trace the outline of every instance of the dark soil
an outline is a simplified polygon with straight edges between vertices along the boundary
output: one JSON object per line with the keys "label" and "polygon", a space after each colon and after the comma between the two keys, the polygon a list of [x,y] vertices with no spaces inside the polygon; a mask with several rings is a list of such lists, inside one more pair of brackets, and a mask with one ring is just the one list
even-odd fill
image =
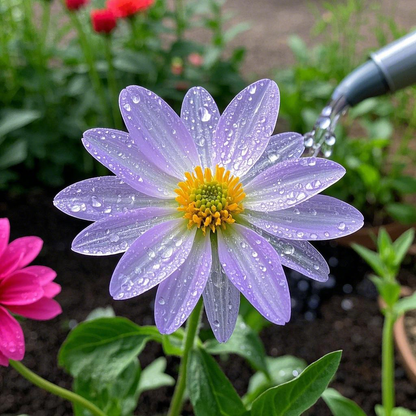
{"label": "dark soil", "polygon": [[[328,352],[340,349],[344,350],[341,365],[332,386],[361,405],[369,415],[373,414],[374,405],[380,402],[380,347],[382,328],[382,317],[378,310],[375,293],[369,281],[363,278],[367,269],[352,251],[328,243],[319,247],[330,263],[333,276],[327,285],[316,284],[291,272],[290,281],[295,305],[292,321],[284,327],[269,326],[260,334],[270,356],[290,354],[303,358],[310,363]],[[15,197],[0,194],[0,216],[10,218],[12,239],[26,235],[39,235],[46,243],[35,263],[50,266],[58,272],[57,282],[62,285],[62,292],[57,299],[63,307],[63,314],[52,321],[38,322],[28,320],[23,323],[27,350],[24,362],[29,368],[53,382],[69,388],[72,379],[57,367],[57,352],[68,333],[70,327],[83,320],[94,308],[112,305],[118,315],[128,317],[138,324],[153,324],[153,310],[154,290],[130,301],[113,302],[108,293],[109,280],[119,256],[97,258],[78,255],[70,251],[70,244],[74,236],[88,223],[66,216],[52,207],[52,195],[47,196],[42,193],[32,193],[25,196]],[[66,402],[32,386],[11,368],[0,368],[0,414],[5,415],[60,416],[72,414],[71,406]],[[173,388],[163,388],[142,394],[136,414],[145,415],[166,414]],[[242,359],[233,356],[220,363],[239,393],[244,394],[252,371]],[[407,379],[401,366],[396,364],[396,382],[397,404],[416,411],[416,400],[415,389]],[[143,368],[163,353],[159,344],[151,343],[139,357]],[[308,414],[323,416],[330,415],[324,403],[320,400]],[[168,372],[176,377],[178,363],[177,359],[168,358]],[[416,288],[416,280],[408,273],[402,273],[402,283]],[[191,408],[188,404],[182,415],[193,415]]]}

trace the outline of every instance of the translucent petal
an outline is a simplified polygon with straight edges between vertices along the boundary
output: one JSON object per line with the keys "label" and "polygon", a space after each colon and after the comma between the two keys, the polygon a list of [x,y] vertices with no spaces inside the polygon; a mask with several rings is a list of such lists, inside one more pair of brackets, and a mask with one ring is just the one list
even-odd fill
{"label": "translucent petal", "polygon": [[23,332],[18,322],[8,313],[6,309],[0,306],[0,352],[8,358],[19,361],[23,359],[25,350],[25,346],[24,341]]}
{"label": "translucent petal", "polygon": [[131,138],[127,133],[115,130],[105,129],[92,129],[84,132],[83,143],[87,151],[95,158],[115,174],[122,180],[138,191],[154,197],[164,199],[173,198],[177,195],[173,192],[177,185],[178,179],[162,171],[153,163],[153,159],[146,158],[136,145],[132,142]]}
{"label": "translucent petal", "polygon": [[3,279],[0,286],[0,304],[5,305],[23,305],[35,302],[44,296],[44,292],[38,280],[30,273],[22,271],[17,271]]}
{"label": "translucent petal", "polygon": [[182,179],[184,172],[193,170],[200,162],[194,141],[180,118],[167,103],[154,93],[142,87],[136,86],[129,86],[121,92],[119,102],[122,115],[128,130],[135,143],[146,156],[150,160],[162,170],[167,173]]}
{"label": "translucent petal", "polygon": [[6,218],[0,218],[0,259],[2,254],[6,248],[9,240],[10,226],[9,220]]}
{"label": "translucent petal", "polygon": [[50,268],[45,266],[41,266],[33,265],[22,269],[22,271],[28,272],[36,276],[36,277],[39,281],[39,283],[43,286],[51,282],[56,278],[57,274],[55,271]]}
{"label": "translucent petal", "polygon": [[270,80],[260,80],[250,85],[238,94],[227,107],[221,116],[214,135],[213,148],[213,165],[219,164],[229,170],[236,176],[241,176],[249,170],[263,153],[275,128],[279,107],[279,91],[275,82]]}
{"label": "translucent petal", "polygon": [[170,203],[175,204],[174,200],[171,201],[164,199],[155,198],[142,193],[136,190],[115,176],[102,176],[81,181],[69,186],[58,193],[54,200],[54,205],[63,212],[74,217],[87,220],[96,221],[116,214],[123,213],[139,208],[155,206],[165,206]]}
{"label": "translucent petal", "polygon": [[350,234],[361,228],[364,220],[362,214],[356,209],[350,205],[335,198],[321,195],[316,195],[308,200],[299,204],[294,207],[282,210],[269,212],[263,212],[246,210],[241,215],[244,219],[265,230],[271,234],[282,238],[298,240],[327,240],[342,237]]}
{"label": "translucent petal", "polygon": [[273,211],[289,208],[303,202],[322,191],[340,179],[345,173],[345,169],[337,163],[332,161],[320,158],[301,158],[296,160],[286,161],[273,166],[257,176],[243,188],[247,196],[244,201],[244,207],[250,209],[264,212]]}
{"label": "translucent petal", "polygon": [[187,319],[199,300],[204,289],[210,272],[212,259],[211,252],[210,236],[203,236],[200,231],[195,238],[191,252],[185,262],[170,276],[165,280],[160,283],[157,292],[155,304],[155,318],[156,324],[160,332],[164,334],[170,334],[177,330]]}
{"label": "translucent petal", "polygon": [[246,225],[264,237],[265,240],[268,241],[277,252],[283,265],[317,281],[324,282],[328,280],[329,273],[330,271],[325,259],[313,245],[306,241],[288,240],[274,236],[258,228],[251,224]]}
{"label": "translucent petal", "polygon": [[242,184],[244,185],[249,182],[262,172],[276,164],[288,160],[298,159],[304,151],[304,140],[303,136],[297,133],[286,132],[272,136],[264,152],[254,165],[241,179]]}
{"label": "translucent petal", "polygon": [[221,264],[228,278],[247,299],[265,318],[274,323],[282,325],[289,321],[291,309],[289,289],[286,278],[277,253],[265,239],[253,231],[238,224],[234,224],[226,229],[228,230],[218,232],[218,251]]}
{"label": "translucent petal", "polygon": [[190,231],[187,227],[187,221],[181,218],[159,224],[153,227],[135,241],[121,259],[116,268],[113,274],[110,285],[110,293],[114,299],[118,300],[131,298],[139,295],[155,286],[168,277],[184,263],[191,250],[197,228],[193,227]]}
{"label": "translucent petal", "polygon": [[227,341],[233,333],[238,315],[240,302],[240,292],[231,282],[225,274],[221,266],[218,255],[218,245],[216,239],[212,243],[212,266],[210,275],[203,293],[204,303],[205,308],[209,323],[218,342],[223,343]]}
{"label": "translucent petal", "polygon": [[181,117],[184,123],[191,135],[195,143],[203,168],[212,168],[212,138],[220,116],[218,108],[214,100],[208,92],[203,87],[194,87],[189,90],[185,96],[182,104]]}
{"label": "translucent petal", "polygon": [[89,255],[96,255],[100,256],[125,252],[131,246],[135,240],[155,225],[177,217],[181,215],[175,208],[150,207],[148,208],[142,208],[122,214],[100,220],[92,224],[79,233],[75,238],[72,244],[72,250],[79,253]]}
{"label": "translucent petal", "polygon": [[63,312],[58,302],[53,299],[46,297],[44,297],[31,304],[25,305],[14,305],[9,307],[10,311],[14,313],[31,319],[38,320],[47,320],[52,319]]}

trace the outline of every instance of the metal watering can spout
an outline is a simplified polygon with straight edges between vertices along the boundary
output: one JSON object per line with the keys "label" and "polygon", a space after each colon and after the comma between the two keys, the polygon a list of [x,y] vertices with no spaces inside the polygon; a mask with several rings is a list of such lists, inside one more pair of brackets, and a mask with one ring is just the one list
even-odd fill
{"label": "metal watering can spout", "polygon": [[306,154],[316,156],[321,153],[325,157],[329,157],[336,140],[334,132],[337,123],[341,115],[345,114],[348,109],[368,98],[382,95],[390,92],[394,92],[416,83],[416,31],[395,41],[370,55],[370,59],[352,72],[337,86],[328,104],[322,111],[316,122],[312,131],[304,135],[305,140]]}

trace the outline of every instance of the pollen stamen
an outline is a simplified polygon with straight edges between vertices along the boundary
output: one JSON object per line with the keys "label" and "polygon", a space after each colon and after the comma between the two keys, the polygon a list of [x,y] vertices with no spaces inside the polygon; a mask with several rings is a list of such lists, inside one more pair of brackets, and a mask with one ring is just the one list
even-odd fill
{"label": "pollen stamen", "polygon": [[207,229],[215,233],[217,227],[221,227],[225,229],[227,224],[231,224],[235,222],[234,216],[243,211],[242,202],[245,196],[243,189],[238,177],[234,177],[230,171],[225,171],[225,168],[217,165],[213,176],[211,169],[207,167],[204,172],[201,167],[197,166],[193,173],[185,172],[186,181],[178,183],[178,189],[174,189],[178,196],[176,200],[179,204],[178,211],[185,211],[184,218],[188,219],[188,227],[192,228],[195,224],[205,236]]}

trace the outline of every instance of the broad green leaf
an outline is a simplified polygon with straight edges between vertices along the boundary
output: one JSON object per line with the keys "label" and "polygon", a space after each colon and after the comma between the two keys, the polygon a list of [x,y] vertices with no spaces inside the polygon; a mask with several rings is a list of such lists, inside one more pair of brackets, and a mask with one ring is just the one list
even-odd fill
{"label": "broad green leaf", "polygon": [[11,110],[4,113],[0,121],[0,138],[14,131],[27,125],[37,119],[40,118],[41,114],[39,111],[29,110],[22,110],[14,109],[16,110]]}
{"label": "broad green leaf", "polygon": [[183,351],[185,332],[182,327],[173,333],[169,335],[161,335],[161,341],[164,352],[167,355],[179,356],[180,358],[183,354]]}
{"label": "broad green leaf", "polygon": [[141,352],[145,345],[154,335],[158,335],[156,328],[150,327],[140,327],[126,318],[115,317],[117,318],[101,318],[81,323],[70,332],[59,353],[59,365],[64,367],[73,377],[92,378],[100,379],[102,383],[109,382],[117,377],[137,356]]}
{"label": "broad green leaf", "polygon": [[239,315],[236,324],[236,326],[232,335],[226,343],[220,343],[214,339],[207,341],[205,345],[206,351],[211,354],[230,353],[235,353],[245,358],[252,365],[254,369],[267,373],[268,371],[265,359],[266,355],[263,344],[257,334],[247,325]]}
{"label": "broad green leaf", "polygon": [[416,207],[410,204],[392,203],[385,206],[386,211],[397,221],[404,224],[412,224],[416,222]]}
{"label": "broad green leaf", "polygon": [[[109,416],[130,416],[136,407],[139,396],[138,388],[141,372],[139,363],[136,358],[117,378],[103,385],[99,379],[95,379],[75,378],[73,389],[76,393],[88,399]],[[74,410],[75,416],[89,416],[92,414],[82,406],[74,404]]]}
{"label": "broad green leaf", "polygon": [[404,298],[397,301],[397,302],[394,306],[394,310],[398,315],[402,315],[408,311],[416,309],[416,292],[412,295]]}
{"label": "broad green leaf", "polygon": [[331,388],[327,388],[322,395],[323,399],[330,409],[333,415],[334,416],[366,416],[365,412],[353,401],[343,396],[337,391]]}
{"label": "broad green leaf", "polygon": [[342,353],[339,351],[335,351],[324,356],[320,359],[307,367],[298,377],[286,383],[268,390],[256,399],[253,403],[251,411],[252,416],[299,416],[316,402],[320,397],[327,387],[332,378],[335,374],[339,365]]}
{"label": "broad green leaf", "polygon": [[255,373],[250,379],[247,393],[242,400],[246,404],[252,403],[257,397],[269,388],[276,386],[289,381],[296,377],[305,369],[307,365],[305,361],[293,356],[288,355],[274,358],[270,357],[266,357],[266,363],[270,379],[268,379],[264,373],[260,372]]}
{"label": "broad green leaf", "polygon": [[385,273],[385,269],[383,263],[380,258],[378,254],[364,247],[357,244],[352,244],[351,246],[372,268],[379,276],[383,277]]}
{"label": "broad green leaf", "polygon": [[26,142],[22,139],[14,142],[10,144],[4,144],[3,146],[5,149],[1,151],[0,160],[0,169],[5,169],[9,167],[13,166],[22,162],[26,159],[27,155],[27,146]]}
{"label": "broad green leaf", "polygon": [[409,248],[413,242],[415,234],[415,230],[414,229],[410,229],[404,233],[394,241],[393,246],[396,255],[395,260],[395,264],[396,266],[400,265],[406,255]]}
{"label": "broad green leaf", "polygon": [[153,390],[165,386],[175,385],[175,380],[170,376],[164,372],[166,368],[166,360],[164,357],[160,357],[154,361],[150,364],[142,371],[140,381],[138,388],[138,392],[141,393],[148,390]]}
{"label": "broad green leaf", "polygon": [[390,237],[384,227],[383,227],[379,230],[377,242],[378,251],[381,253],[390,249],[392,242]]}
{"label": "broad green leaf", "polygon": [[194,410],[196,416],[211,416],[215,415],[228,416],[244,416],[248,415],[247,411],[231,383],[226,377],[214,359],[202,349],[197,348],[192,350],[188,366],[187,377],[187,385],[189,390],[189,394]]}
{"label": "broad green leaf", "polygon": [[85,321],[89,321],[101,318],[108,318],[115,317],[115,313],[112,307],[110,306],[106,306],[108,307],[99,307],[90,312],[88,316],[86,317]]}
{"label": "broad green leaf", "polygon": [[[405,408],[401,407],[397,407],[392,410],[391,416],[416,416],[416,412],[414,412]],[[376,405],[375,410],[377,416],[385,416],[385,412],[382,406],[380,405]]]}

